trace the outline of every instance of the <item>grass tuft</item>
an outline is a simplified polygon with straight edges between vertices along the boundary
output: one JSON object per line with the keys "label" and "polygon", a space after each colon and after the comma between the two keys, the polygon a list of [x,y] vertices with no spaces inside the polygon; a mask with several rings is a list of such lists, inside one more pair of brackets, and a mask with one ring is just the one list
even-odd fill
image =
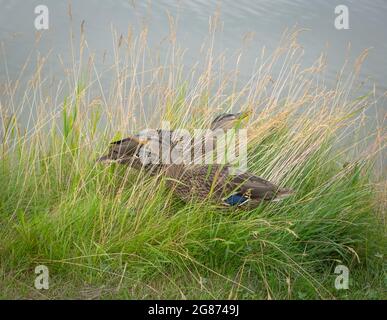
{"label": "grass tuft", "polygon": [[[161,298],[280,299],[383,298],[385,283],[383,256],[385,248],[385,181],[375,178],[375,160],[385,146],[385,132],[379,128],[365,137],[371,142],[365,146],[360,135],[364,109],[370,104],[369,95],[350,99],[358,67],[346,79],[340,72],[335,90],[326,88],[321,80],[324,67],[323,58],[304,70],[298,65],[303,53],[293,33],[286,36],[272,55],[262,54],[247,83],[237,88],[238,58],[233,72],[224,72],[222,62],[225,56],[214,57],[210,46],[202,68],[189,69],[181,63],[182,51],[174,41],[165,65],[157,59],[151,59],[145,36],[132,37],[115,48],[114,83],[109,95],[99,91],[102,75],[92,71],[94,62],[90,58],[88,66],[73,68],[67,85],[57,90],[67,93],[60,104],[48,108],[46,101],[59,101],[44,92],[44,82],[30,81],[25,88],[18,87],[11,90],[11,80],[1,94],[0,237],[0,298]],[[110,141],[145,127],[159,128],[163,120],[171,121],[173,127],[204,128],[215,114],[232,110],[253,110],[248,127],[249,149],[249,170],[282,185],[296,189],[296,195],[278,203],[266,203],[251,211],[225,211],[205,203],[182,203],[165,188],[164,181],[119,165],[103,166],[94,163]],[[44,291],[33,289],[34,267],[40,264],[48,265],[50,272],[50,290]],[[350,269],[350,290],[336,290],[334,268],[342,264]],[[37,65],[37,74],[45,70],[45,65]],[[82,41],[79,49],[82,54],[86,45]]]}

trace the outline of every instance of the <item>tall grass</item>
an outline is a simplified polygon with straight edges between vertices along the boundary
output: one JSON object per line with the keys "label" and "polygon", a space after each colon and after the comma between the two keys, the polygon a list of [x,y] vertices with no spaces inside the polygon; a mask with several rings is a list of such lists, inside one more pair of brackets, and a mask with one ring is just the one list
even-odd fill
{"label": "tall grass", "polygon": [[[383,260],[385,233],[386,183],[373,175],[377,157],[385,146],[386,136],[382,126],[361,136],[364,112],[371,104],[372,94],[356,97],[356,79],[366,52],[352,66],[348,63],[338,74],[335,88],[328,88],[324,83],[325,55],[307,68],[301,68],[303,50],[297,41],[298,31],[287,32],[273,53],[261,52],[251,70],[251,77],[245,83],[238,78],[240,56],[213,55],[213,40],[216,35],[216,20],[209,21],[211,34],[203,46],[203,59],[192,67],[183,65],[184,50],[177,45],[172,19],[167,55],[162,58],[148,47],[146,27],[138,36],[131,31],[125,36],[113,35],[115,62],[109,70],[111,88],[103,88],[103,75],[98,72],[83,33],[78,53],[72,42],[73,64],[66,69],[67,80],[48,90],[44,56],[37,60],[35,73],[25,86],[17,79],[8,79],[1,92],[0,245],[1,296],[29,298],[238,298],[288,299],[327,298],[382,298],[384,289]],[[249,150],[249,170],[274,182],[295,189],[297,195],[280,203],[268,203],[250,211],[223,211],[205,203],[181,203],[165,187],[163,181],[119,165],[99,166],[93,161],[104,152],[109,141],[147,127],[158,128],[165,119],[175,127],[200,128],[208,126],[210,119],[220,112],[248,109],[254,113],[248,124]],[[48,265],[50,272],[50,290],[40,291],[33,288],[34,268],[40,264]],[[350,289],[341,291],[334,289],[335,265],[344,264],[350,269]],[[235,68],[224,67],[234,61]]]}

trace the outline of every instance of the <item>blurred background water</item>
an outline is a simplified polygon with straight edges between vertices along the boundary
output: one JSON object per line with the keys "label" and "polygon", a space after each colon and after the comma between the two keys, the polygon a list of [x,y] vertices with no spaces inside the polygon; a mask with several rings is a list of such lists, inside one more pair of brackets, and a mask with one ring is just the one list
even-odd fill
{"label": "blurred background water", "polygon": [[[349,42],[351,46],[351,56],[358,56],[365,48],[372,48],[361,75],[365,79],[376,82],[381,90],[387,90],[387,65],[385,61],[387,54],[387,0],[341,0],[280,0],[200,1],[196,0],[184,1],[161,0],[155,1],[113,0],[71,1],[74,26],[84,21],[90,50],[99,54],[112,55],[112,26],[120,33],[126,34],[129,24],[136,32],[146,23],[149,27],[149,43],[157,45],[169,33],[169,26],[167,12],[178,19],[177,38],[182,47],[187,48],[186,63],[189,64],[191,59],[196,61],[199,48],[208,32],[208,18],[219,8],[223,27],[215,43],[216,49],[220,51],[227,49],[231,52],[240,48],[247,33],[253,33],[254,37],[249,46],[246,61],[253,62],[263,46],[274,50],[285,29],[296,26],[310,30],[301,34],[300,41],[305,49],[305,64],[310,64],[324,51],[328,53],[328,78],[333,79],[336,72],[343,64]],[[35,47],[34,8],[40,4],[47,5],[50,15],[49,30],[44,31],[38,50],[43,53],[53,49],[53,55],[60,54],[64,60],[70,59],[68,1],[44,0],[0,0],[0,41],[4,43],[8,59],[8,71],[11,78],[17,73],[31,51]],[[334,25],[335,14],[333,9],[340,4],[348,5],[349,11],[349,30],[337,30]],[[249,71],[249,63],[245,63],[243,72]]]}
{"label": "blurred background water", "polygon": [[[247,80],[251,75],[251,66],[265,45],[269,53],[276,48],[285,29],[295,27],[309,29],[300,35],[299,41],[305,51],[302,64],[309,67],[320,55],[322,51],[327,53],[326,85],[334,87],[337,72],[341,69],[346,58],[354,59],[366,49],[371,48],[360,74],[360,79],[363,83],[363,92],[367,93],[375,88],[378,97],[372,126],[385,117],[387,109],[385,96],[387,89],[387,18],[387,1],[383,0],[275,0],[239,0],[209,1],[199,0],[175,1],[169,0],[149,1],[109,0],[101,1],[95,0],[71,1],[72,21],[70,21],[68,11],[70,1],[44,0],[0,0],[0,40],[2,44],[0,67],[0,81],[17,78],[29,54],[38,51],[43,55],[50,53],[49,71],[52,76],[61,77],[63,68],[58,58],[60,56],[64,64],[70,63],[72,58],[69,42],[69,31],[71,24],[75,31],[75,38],[79,38],[79,26],[84,22],[89,51],[96,54],[96,67],[101,69],[113,61],[113,52],[112,29],[126,35],[129,25],[135,33],[140,31],[145,24],[149,27],[148,40],[150,47],[157,47],[169,33],[168,13],[177,21],[176,35],[178,44],[187,50],[184,56],[184,64],[188,67],[198,60],[203,39],[208,35],[208,25],[209,17],[219,10],[222,27],[217,33],[214,44],[215,52],[227,52],[231,54],[244,47],[244,55],[240,65],[240,80]],[[49,30],[42,32],[40,41],[35,43],[37,32],[34,26],[34,8],[42,3],[49,8]],[[334,23],[336,17],[335,7],[341,3],[349,8],[349,30],[336,30]],[[246,35],[252,35],[251,41],[245,46]],[[23,77],[27,77],[33,66],[24,72]],[[348,55],[348,44],[352,47]]]}

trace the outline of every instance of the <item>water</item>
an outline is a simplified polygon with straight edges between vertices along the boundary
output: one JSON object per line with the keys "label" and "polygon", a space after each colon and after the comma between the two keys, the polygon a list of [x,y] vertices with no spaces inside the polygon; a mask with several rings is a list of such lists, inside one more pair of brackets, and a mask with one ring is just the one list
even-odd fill
{"label": "water", "polygon": [[[232,53],[244,46],[244,37],[248,34],[253,34],[253,38],[246,47],[240,75],[242,80],[250,77],[251,67],[264,45],[269,52],[276,47],[285,29],[297,26],[309,30],[301,34],[299,41],[306,51],[302,63],[306,66],[311,64],[323,51],[328,53],[326,80],[327,86],[334,86],[336,73],[342,66],[347,56],[349,42],[351,46],[349,57],[354,60],[365,48],[372,48],[360,74],[364,92],[372,90],[375,83],[377,95],[382,96],[387,90],[387,34],[387,0],[342,0],[338,1],[330,0],[279,0],[275,1],[267,0],[250,1],[246,0],[209,1],[199,0],[181,1],[163,0],[157,1],[99,0],[75,1],[71,2],[73,22],[69,21],[68,8],[69,2],[53,0],[0,0],[0,41],[4,44],[0,66],[0,81],[18,78],[21,68],[29,54],[39,51],[45,56],[51,49],[49,74],[59,78],[63,72],[58,57],[66,64],[72,60],[69,45],[69,28],[72,23],[76,31],[84,20],[89,51],[95,53],[97,68],[103,68],[104,56],[109,63],[113,58],[112,28],[125,35],[130,25],[136,33],[145,23],[149,28],[149,35],[148,39],[150,46],[158,46],[169,32],[168,13],[178,19],[177,40],[180,46],[187,49],[184,62],[188,66],[196,61],[199,54],[200,47],[208,33],[208,19],[219,8],[222,30],[218,32],[215,43],[215,52],[226,51]],[[36,37],[34,8],[41,3],[48,6],[50,15],[49,30],[43,32],[39,45],[35,41]],[[349,9],[349,30],[337,30],[334,25],[335,14],[334,9],[339,4],[347,5]],[[387,110],[384,98],[378,100],[378,113],[381,118]],[[26,69],[23,77],[28,77],[28,72],[33,70]],[[4,55],[7,61],[5,69]],[[79,31],[74,36],[79,38]]]}

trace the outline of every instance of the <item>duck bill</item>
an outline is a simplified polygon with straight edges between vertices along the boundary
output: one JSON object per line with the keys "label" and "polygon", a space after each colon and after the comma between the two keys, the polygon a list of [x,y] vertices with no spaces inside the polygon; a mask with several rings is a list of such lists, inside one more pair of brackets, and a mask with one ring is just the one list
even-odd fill
{"label": "duck bill", "polygon": [[252,113],[252,111],[251,110],[247,110],[247,111],[240,112],[238,115],[238,119],[241,120],[249,118]]}

